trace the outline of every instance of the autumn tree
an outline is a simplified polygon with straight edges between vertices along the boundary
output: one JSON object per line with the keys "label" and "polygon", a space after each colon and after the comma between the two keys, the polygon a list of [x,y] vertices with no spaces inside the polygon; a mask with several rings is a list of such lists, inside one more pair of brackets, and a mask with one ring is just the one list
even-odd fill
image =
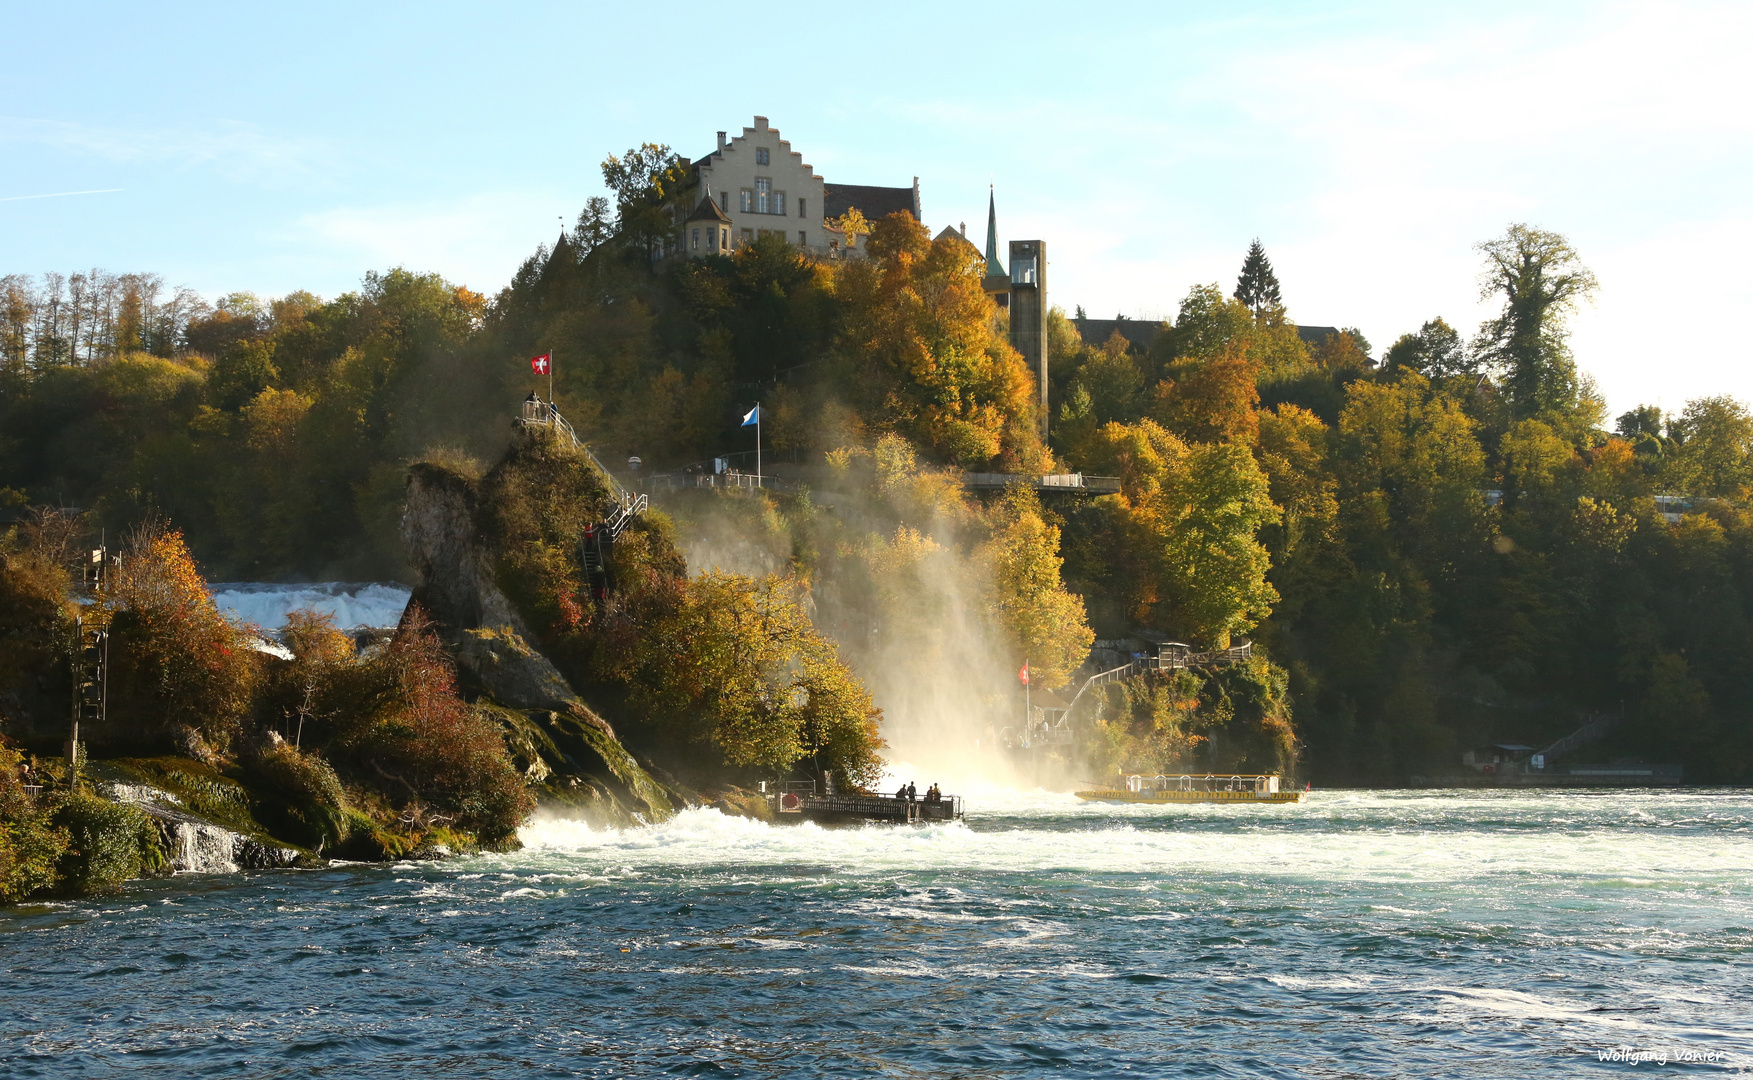
{"label": "autumn tree", "polygon": [[192,730],[223,751],[244,729],[259,671],[248,634],[230,623],[215,606],[181,533],[159,522],[138,527],[127,540],[101,611],[111,630],[110,731],[92,735],[122,743],[149,744],[183,728]]}
{"label": "autumn tree", "polygon": [[1149,419],[1133,425],[1109,424],[1100,431],[1095,466],[1121,478],[1122,491],[1110,509],[1126,550],[1115,554],[1130,569],[1131,616],[1142,624],[1168,627],[1194,641],[1225,648],[1233,635],[1248,632],[1269,614],[1278,596],[1266,578],[1270,557],[1257,538],[1261,528],[1279,515],[1269,498],[1268,481],[1246,447],[1230,444],[1188,444]]}
{"label": "autumn tree", "polygon": [[1260,399],[1257,382],[1259,365],[1234,345],[1221,356],[1204,362],[1179,362],[1171,366],[1169,375],[1157,385],[1152,415],[1161,425],[1191,442],[1252,445],[1258,433],[1257,407]]}
{"label": "autumn tree", "polygon": [[991,604],[998,621],[1007,631],[1015,655],[1027,659],[1043,687],[1063,686],[1087,655],[1094,636],[1088,625],[1082,599],[1066,591],[1061,580],[1060,529],[1045,520],[1039,498],[1032,489],[1018,486],[1006,492],[993,509],[993,535],[976,553],[975,562],[990,568],[992,575]]}
{"label": "autumn tree", "polygon": [[904,212],[887,216],[873,228],[865,259],[837,262],[831,288],[841,307],[841,328],[836,345],[848,389],[875,424],[903,434],[941,459],[970,467],[996,467],[1011,471],[1043,470],[1047,460],[1036,423],[1037,399],[1032,372],[994,326],[991,302],[981,286],[981,265],[977,253],[957,239],[932,243],[924,227]]}
{"label": "autumn tree", "polygon": [[824,224],[829,230],[838,232],[845,237],[844,248],[849,252],[857,249],[857,243],[860,238],[871,234],[872,230],[871,226],[861,211],[855,206],[850,208],[838,218],[824,218]]}

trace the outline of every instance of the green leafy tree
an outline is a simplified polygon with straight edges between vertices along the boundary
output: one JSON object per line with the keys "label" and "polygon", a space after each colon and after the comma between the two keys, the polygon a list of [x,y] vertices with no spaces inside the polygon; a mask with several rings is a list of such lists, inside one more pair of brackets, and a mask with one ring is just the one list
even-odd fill
{"label": "green leafy tree", "polygon": [[236,411],[279,380],[279,373],[273,362],[274,345],[272,341],[243,340],[225,347],[208,376],[208,401],[226,411]]}
{"label": "green leafy tree", "polygon": [[1659,437],[1663,435],[1664,427],[1663,413],[1659,407],[1651,405],[1643,405],[1620,415],[1616,422],[1616,432],[1627,440],[1634,441],[1644,435]]}
{"label": "green leafy tree", "polygon": [[1096,446],[1095,467],[1121,478],[1122,491],[1109,508],[1120,549],[1114,553],[1130,593],[1127,613],[1141,624],[1167,627],[1193,641],[1225,648],[1233,635],[1248,632],[1269,614],[1278,594],[1265,578],[1271,559],[1258,537],[1261,528],[1279,516],[1270,499],[1268,480],[1247,448],[1232,444],[1196,444],[1191,446],[1149,419],[1132,425],[1112,423],[1101,429]]}
{"label": "green leafy tree", "polygon": [[1744,404],[1726,395],[1693,400],[1669,426],[1677,444],[1673,462],[1674,479],[1684,486],[1684,493],[1711,496],[1731,496],[1753,485],[1753,416]]}
{"label": "green leafy tree", "polygon": [[600,166],[605,184],[615,196],[617,212],[617,234],[626,243],[650,257],[656,254],[659,244],[674,232],[673,212],[691,180],[687,162],[666,145],[644,143],[620,156],[609,155]]}
{"label": "green leafy tree", "polygon": [[1416,334],[1404,334],[1384,353],[1382,365],[1386,372],[1407,371],[1414,372],[1434,381],[1477,374],[1477,368],[1460,333],[1439,317],[1424,323]]}
{"label": "green leafy tree", "polygon": [[1482,357],[1505,372],[1504,383],[1516,418],[1540,417],[1564,420],[1577,408],[1579,386],[1575,365],[1568,350],[1566,318],[1580,302],[1587,300],[1598,286],[1594,274],[1583,265],[1569,241],[1559,234],[1514,223],[1502,237],[1477,245],[1486,258],[1480,284],[1480,299],[1499,298],[1504,305],[1502,315],[1483,324],[1475,349]]}

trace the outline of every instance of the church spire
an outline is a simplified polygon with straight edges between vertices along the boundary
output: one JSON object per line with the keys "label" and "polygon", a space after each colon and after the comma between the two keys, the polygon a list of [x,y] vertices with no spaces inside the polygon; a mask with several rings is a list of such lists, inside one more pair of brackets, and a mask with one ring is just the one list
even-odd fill
{"label": "church spire", "polygon": [[999,258],[996,227],[995,194],[989,184],[989,213],[985,257],[987,266],[986,273],[989,276],[1006,274],[1003,265]]}

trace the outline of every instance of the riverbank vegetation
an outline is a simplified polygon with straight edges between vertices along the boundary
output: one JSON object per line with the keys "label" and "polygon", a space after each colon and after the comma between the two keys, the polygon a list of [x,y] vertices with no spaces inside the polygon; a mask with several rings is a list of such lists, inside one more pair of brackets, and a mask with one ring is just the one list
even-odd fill
{"label": "riverbank vegetation", "polygon": [[[75,588],[57,546],[87,540],[64,515],[47,512],[0,538],[0,605],[8,614],[0,638],[7,726],[0,747],[0,888],[5,898],[100,891],[125,878],[170,868],[180,813],[192,813],[251,842],[296,846],[304,854],[370,859],[507,844],[534,804],[523,778],[513,767],[500,726],[457,695],[451,662],[414,612],[392,638],[363,647],[319,617],[295,616],[281,648],[220,616],[180,534],[157,521],[133,529],[101,588]],[[82,718],[79,773],[53,752],[68,733],[68,702],[81,632],[108,670],[105,710]]]}

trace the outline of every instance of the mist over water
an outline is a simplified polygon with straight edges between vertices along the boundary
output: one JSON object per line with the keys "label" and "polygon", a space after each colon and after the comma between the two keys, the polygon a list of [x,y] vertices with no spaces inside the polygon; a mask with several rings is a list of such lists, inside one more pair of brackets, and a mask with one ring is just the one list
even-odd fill
{"label": "mist over water", "polygon": [[946,827],[777,827],[694,809],[656,827],[606,831],[547,816],[527,826],[522,851],[439,862],[135,882],[121,897],[0,912],[8,992],[0,998],[0,1072],[8,1076],[194,1075],[900,1077],[1310,1076],[1469,1077],[1616,1075],[1629,1066],[1598,1058],[1617,1049],[1724,1054],[1731,1069],[1753,1068],[1753,793],[1739,791],[1491,792],[1320,792],[1301,805],[1152,807],[1088,805],[1060,793],[990,788],[971,795],[967,822]]}
{"label": "mist over water", "polygon": [[[1026,704],[1017,672],[1026,657],[1014,656],[984,599],[990,573],[952,521],[938,517],[924,533],[904,529],[864,531],[878,515],[870,511],[878,495],[830,495],[862,547],[823,562],[812,585],[812,619],[818,629],[836,640],[842,658],[864,683],[884,715],[881,732],[888,745],[888,788],[912,779],[921,790],[933,781],[958,794],[975,786],[1029,788],[1046,783],[1069,791],[1073,774],[1062,763],[1013,755],[1000,749],[1005,728],[1022,728]],[[690,505],[679,520],[678,544],[692,573],[715,570],[756,576],[786,571],[793,540],[783,521],[751,513],[747,506],[728,501]]]}

